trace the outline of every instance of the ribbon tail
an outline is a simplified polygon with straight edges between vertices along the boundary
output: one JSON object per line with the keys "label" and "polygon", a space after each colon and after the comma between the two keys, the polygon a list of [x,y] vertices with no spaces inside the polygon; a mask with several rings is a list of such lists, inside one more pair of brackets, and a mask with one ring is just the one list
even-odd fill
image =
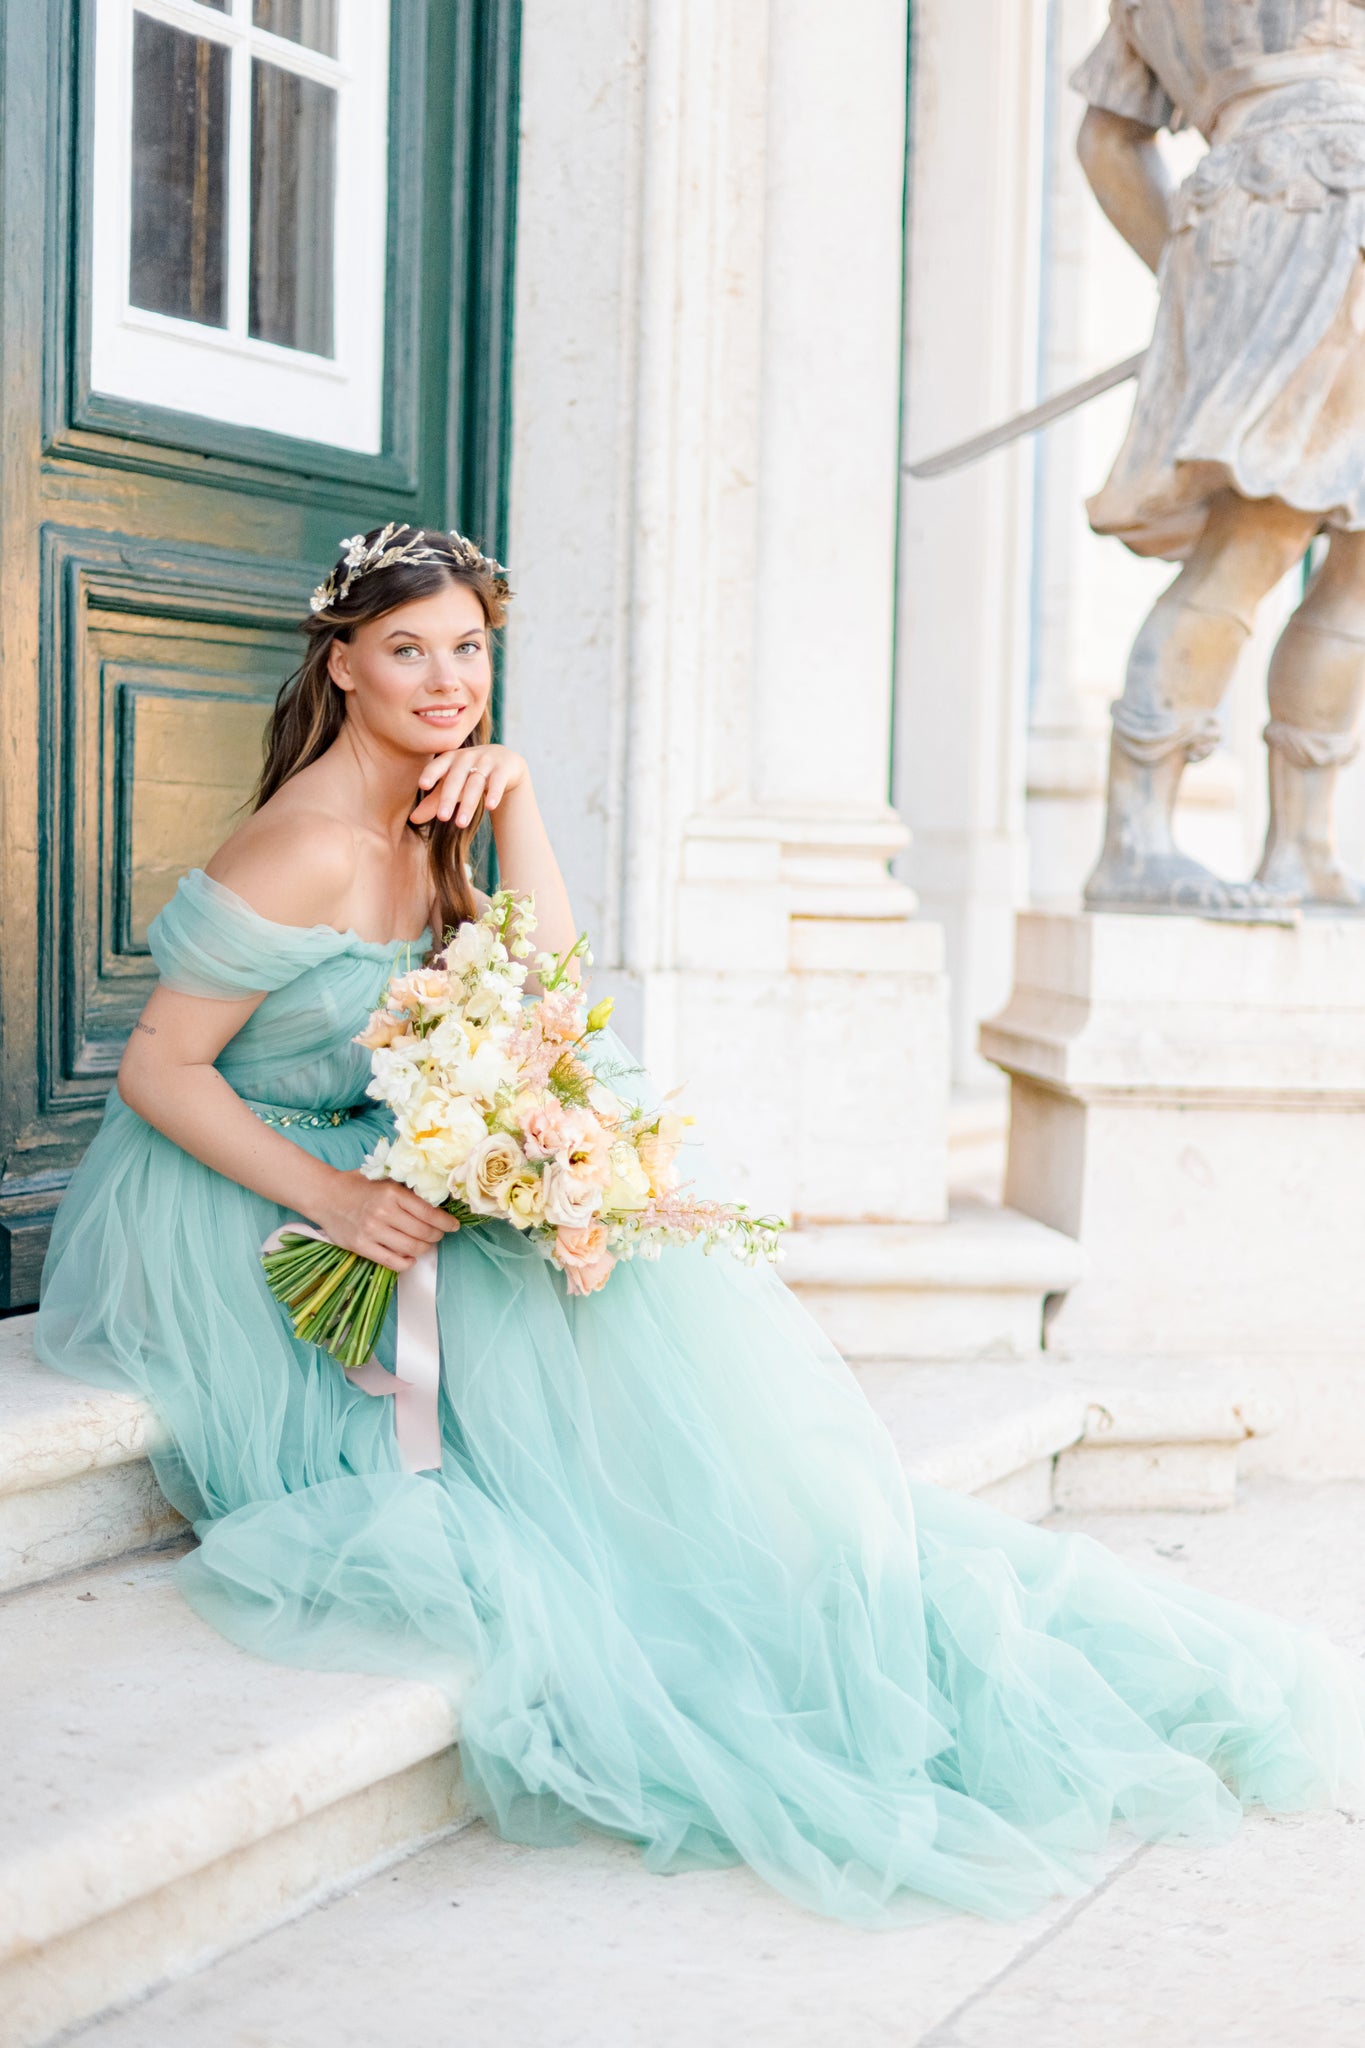
{"label": "ribbon tail", "polygon": [[440,1352],[437,1307],[438,1246],[433,1246],[397,1277],[398,1326],[396,1352],[395,1424],[398,1452],[408,1472],[439,1469],[443,1460],[439,1422]]}

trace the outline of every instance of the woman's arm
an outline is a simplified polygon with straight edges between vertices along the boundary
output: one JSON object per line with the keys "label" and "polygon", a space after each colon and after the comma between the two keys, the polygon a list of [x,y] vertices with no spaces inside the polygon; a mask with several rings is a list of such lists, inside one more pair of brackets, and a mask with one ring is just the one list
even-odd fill
{"label": "woman's arm", "polygon": [[312,1221],[334,1242],[400,1272],[457,1223],[398,1182],[370,1182],[362,1174],[335,1169],[259,1121],[213,1064],[263,999],[261,993],[230,1001],[190,996],[162,987],[155,989],[131,1035],[118,1072],[118,1091],[127,1106],[185,1151],[224,1176]]}
{"label": "woman's arm", "polygon": [[467,825],[475,814],[480,787],[491,819],[501,885],[520,894],[534,894],[537,920],[536,945],[549,952],[563,952],[573,945],[577,936],[567,890],[535,797],[528,766],[522,756],[500,745],[460,749],[435,756],[423,771],[418,785],[427,792],[411,816],[415,824],[454,815],[458,824]]}

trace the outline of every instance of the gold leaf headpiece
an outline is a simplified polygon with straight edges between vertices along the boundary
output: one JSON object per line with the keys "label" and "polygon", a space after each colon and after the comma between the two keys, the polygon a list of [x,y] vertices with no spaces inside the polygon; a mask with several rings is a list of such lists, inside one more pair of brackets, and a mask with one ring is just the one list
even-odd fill
{"label": "gold leaf headpiece", "polygon": [[[341,539],[342,561],[312,593],[309,608],[314,615],[343,600],[356,582],[366,574],[401,562],[452,561],[469,570],[482,570],[492,574],[496,596],[506,600],[511,594],[504,566],[482,552],[473,541],[453,530],[446,536],[448,547],[433,547],[426,541],[423,529],[411,529],[397,522],[389,522],[369,544],[362,533]],[[395,540],[396,534],[410,533],[408,540]]]}

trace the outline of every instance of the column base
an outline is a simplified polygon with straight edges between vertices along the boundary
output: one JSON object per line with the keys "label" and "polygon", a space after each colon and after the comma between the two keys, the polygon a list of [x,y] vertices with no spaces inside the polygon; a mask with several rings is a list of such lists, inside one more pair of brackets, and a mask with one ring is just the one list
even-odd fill
{"label": "column base", "polygon": [[[1005,1201],[1081,1242],[1085,1272],[1050,1317],[1047,1348],[1062,1356],[1187,1360],[1193,1372],[1214,1361],[1233,1362],[1247,1381],[1286,1408],[1286,1429],[1273,1440],[1301,1471],[1318,1456],[1332,1469],[1365,1470],[1365,1426],[1348,1445],[1341,1437],[1346,1380],[1365,1394],[1365,1267],[1360,1248],[1365,1162],[1365,926],[1348,919],[1313,918],[1292,929],[1223,925],[1194,919],[1026,913],[1019,918],[1015,990],[1005,1011],[982,1027],[981,1049],[1011,1077],[1011,1130]],[[1314,1360],[1316,1394],[1287,1369]]]}

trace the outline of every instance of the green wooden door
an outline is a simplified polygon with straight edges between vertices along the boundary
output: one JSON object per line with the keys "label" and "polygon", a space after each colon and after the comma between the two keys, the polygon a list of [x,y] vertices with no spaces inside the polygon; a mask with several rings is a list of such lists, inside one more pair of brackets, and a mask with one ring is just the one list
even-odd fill
{"label": "green wooden door", "polygon": [[[213,850],[255,779],[264,711],[298,656],[293,627],[342,535],[387,518],[461,527],[498,552],[504,537],[518,8],[515,0],[392,0],[379,84],[346,41],[348,21],[383,27],[380,0],[0,0],[0,882],[0,1308],[33,1302],[53,1208],[96,1124],[127,1033],[154,978],[145,929],[181,872]],[[372,420],[340,379],[370,361]],[[367,178],[380,163],[379,196],[367,210],[356,201],[360,146]],[[107,305],[132,305],[121,330]]]}

